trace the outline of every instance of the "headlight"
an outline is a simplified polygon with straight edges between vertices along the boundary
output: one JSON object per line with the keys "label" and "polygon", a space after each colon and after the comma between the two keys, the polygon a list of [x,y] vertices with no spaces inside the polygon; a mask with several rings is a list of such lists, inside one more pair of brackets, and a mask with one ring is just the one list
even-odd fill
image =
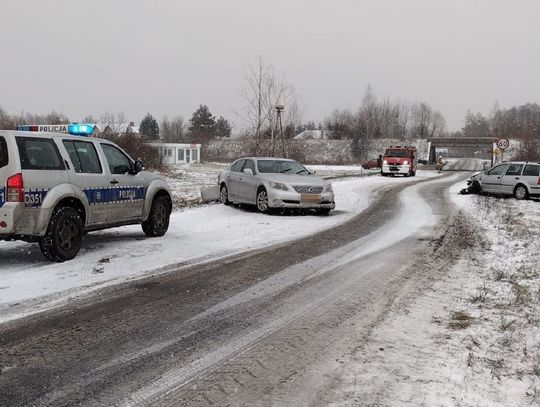
{"label": "headlight", "polygon": [[387,160],[383,160],[383,164],[386,164],[384,165],[388,164]]}
{"label": "headlight", "polygon": [[409,164],[407,160],[404,160],[403,165],[408,165]]}
{"label": "headlight", "polygon": [[270,182],[269,184],[271,188],[278,189],[276,190],[281,190],[285,191],[289,190],[288,186],[284,183],[274,182]]}
{"label": "headlight", "polygon": [[329,183],[324,186],[324,188],[323,192],[333,192],[333,189],[332,184]]}

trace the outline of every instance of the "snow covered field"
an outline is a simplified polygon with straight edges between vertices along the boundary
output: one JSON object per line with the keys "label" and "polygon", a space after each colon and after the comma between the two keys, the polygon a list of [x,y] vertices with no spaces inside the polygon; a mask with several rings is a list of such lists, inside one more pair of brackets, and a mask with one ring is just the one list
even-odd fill
{"label": "snow covered field", "polygon": [[520,201],[510,198],[457,194],[464,185],[461,181],[449,190],[451,198],[466,217],[477,244],[464,252],[463,256],[451,270],[439,269],[435,274],[442,277],[404,309],[396,306],[390,316],[371,333],[371,345],[360,354],[356,365],[350,369],[344,393],[368,395],[391,406],[517,406],[540,405],[540,257],[540,201]]}
{"label": "snow covered field", "polygon": [[[20,242],[0,242],[0,257],[2,261],[0,268],[0,321],[11,319],[68,300],[73,296],[107,285],[184,265],[197,263],[305,236],[343,222],[368,207],[370,194],[377,189],[389,185],[406,183],[423,178],[437,176],[436,172],[420,172],[416,178],[384,178],[378,176],[339,180],[333,182],[338,207],[327,217],[311,215],[299,216],[270,216],[257,213],[251,210],[214,204],[173,212],[169,231],[165,237],[157,239],[146,239],[139,226],[130,226],[93,233],[85,236],[83,248],[75,260],[61,264],[51,263],[43,258],[37,245]],[[23,304],[18,303],[33,299]]]}

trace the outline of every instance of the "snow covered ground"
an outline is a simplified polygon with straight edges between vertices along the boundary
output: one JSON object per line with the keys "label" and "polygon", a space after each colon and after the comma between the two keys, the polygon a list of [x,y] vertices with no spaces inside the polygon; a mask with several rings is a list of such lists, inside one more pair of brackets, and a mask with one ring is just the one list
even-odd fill
{"label": "snow covered ground", "polygon": [[396,307],[389,317],[371,332],[370,346],[359,355],[354,367],[350,369],[343,391],[357,400],[369,398],[390,406],[517,406],[540,405],[540,257],[540,201],[517,201],[511,198],[457,194],[465,183],[461,182],[450,189],[450,195],[469,223],[478,243],[474,248],[464,251],[464,256],[449,270],[437,270],[442,277],[404,309]]}
{"label": "snow covered ground", "polygon": [[[193,264],[305,236],[341,223],[368,207],[370,194],[375,190],[384,186],[409,182],[422,178],[437,176],[436,172],[420,172],[416,178],[384,178],[378,176],[339,180],[333,182],[338,207],[327,217],[310,215],[300,216],[270,216],[257,213],[251,210],[214,204],[173,212],[169,231],[165,237],[156,239],[146,239],[139,226],[130,226],[93,233],[85,237],[83,248],[75,260],[61,264],[51,263],[43,258],[37,245],[20,242],[0,242],[0,321],[12,319],[30,312],[36,312],[97,288],[188,264]],[[30,299],[34,300],[19,304]]]}
{"label": "snow covered ground", "polygon": [[[175,207],[177,208],[197,206],[202,204],[200,193],[201,188],[211,186],[216,184],[219,173],[227,168],[228,164],[218,163],[205,163],[203,164],[192,164],[172,166],[165,167],[161,174],[166,178],[172,190]],[[337,178],[377,174],[378,170],[365,170],[360,166],[307,165],[308,169],[315,171],[317,175],[326,178]]]}

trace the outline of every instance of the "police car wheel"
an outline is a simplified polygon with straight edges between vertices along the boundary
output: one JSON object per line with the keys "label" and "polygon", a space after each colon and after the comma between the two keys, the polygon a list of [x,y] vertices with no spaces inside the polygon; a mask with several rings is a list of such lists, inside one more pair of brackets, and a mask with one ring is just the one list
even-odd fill
{"label": "police car wheel", "polygon": [[49,223],[45,236],[41,239],[39,243],[42,253],[47,259],[57,262],[62,262],[73,259],[79,251],[82,245],[83,225],[79,212],[73,208],[69,207],[61,207],[54,210]]}
{"label": "police car wheel", "polygon": [[168,200],[162,196],[158,196],[153,201],[148,219],[142,223],[142,228],[147,237],[159,237],[165,235],[168,229],[171,209]]}

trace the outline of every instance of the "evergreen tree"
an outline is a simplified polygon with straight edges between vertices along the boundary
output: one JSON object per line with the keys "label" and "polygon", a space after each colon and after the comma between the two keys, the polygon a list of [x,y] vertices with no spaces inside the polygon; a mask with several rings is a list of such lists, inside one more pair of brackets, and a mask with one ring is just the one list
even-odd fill
{"label": "evergreen tree", "polygon": [[148,139],[153,140],[159,140],[159,126],[157,120],[148,112],[141,122],[139,130],[141,135],[142,135]]}
{"label": "evergreen tree", "polygon": [[211,113],[209,109],[206,105],[200,105],[198,109],[194,112],[190,121],[191,125],[189,131],[190,129],[190,134],[193,141],[205,142],[215,137],[216,133],[216,119]]}
{"label": "evergreen tree", "polygon": [[218,137],[222,138],[227,137],[227,138],[231,136],[232,128],[232,126],[224,117],[220,116],[217,120],[215,124],[215,133],[216,137]]}

